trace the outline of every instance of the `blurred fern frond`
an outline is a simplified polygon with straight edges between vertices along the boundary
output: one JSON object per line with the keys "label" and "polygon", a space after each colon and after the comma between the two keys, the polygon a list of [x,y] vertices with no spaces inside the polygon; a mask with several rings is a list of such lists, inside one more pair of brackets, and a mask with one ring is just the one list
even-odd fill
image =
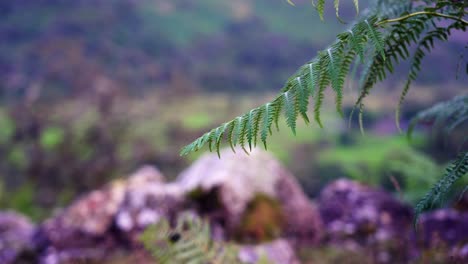
{"label": "blurred fern frond", "polygon": [[428,109],[418,113],[411,121],[408,128],[407,135],[410,139],[415,128],[419,124],[423,124],[430,125],[435,133],[442,133],[443,136],[448,136],[454,129],[468,121],[468,95],[461,95],[463,96],[458,96],[448,101],[442,102],[435,105]]}
{"label": "blurred fern frond", "polygon": [[[447,138],[454,129],[468,121],[468,95],[458,96],[448,101],[442,102],[435,105],[428,109],[418,113],[411,121],[407,133],[408,138],[410,138],[417,124],[423,123],[432,127],[433,133],[440,133]],[[418,216],[424,211],[432,208],[442,202],[444,198],[456,181],[468,173],[468,152],[463,147],[464,141],[460,145],[460,152],[457,158],[447,167],[443,176],[432,188],[416,206],[415,211],[415,225],[417,222]]]}
{"label": "blurred fern frond", "polygon": [[416,226],[419,215],[426,210],[434,207],[442,202],[445,196],[450,190],[457,180],[464,176],[468,174],[468,152],[466,151],[459,154],[457,158],[447,167],[443,177],[434,185],[430,191],[426,194],[422,200],[418,202],[415,208],[415,214],[414,223]]}
{"label": "blurred fern frond", "polygon": [[146,229],[140,239],[145,247],[152,255],[157,262],[163,264],[225,264],[235,264],[240,263],[237,258],[238,248],[233,244],[227,243],[220,241],[214,241],[211,237],[210,224],[195,216],[187,214],[182,214],[177,220],[175,227],[171,227],[170,223],[165,219],[160,220],[157,224],[153,225]]}

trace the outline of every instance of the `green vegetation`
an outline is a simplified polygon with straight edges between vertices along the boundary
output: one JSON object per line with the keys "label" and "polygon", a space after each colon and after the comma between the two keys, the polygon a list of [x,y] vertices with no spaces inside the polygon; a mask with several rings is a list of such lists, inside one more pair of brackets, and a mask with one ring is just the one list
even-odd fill
{"label": "green vegetation", "polygon": [[210,227],[209,223],[198,218],[197,216],[188,214],[183,214],[178,217],[176,226],[172,228],[166,219],[161,219],[158,223],[147,228],[141,237],[141,240],[146,248],[153,256],[157,263],[165,264],[176,263],[186,264],[191,263],[197,264],[206,263],[238,263],[237,256],[238,248],[233,244],[227,243],[220,241],[215,241],[211,238]]}
{"label": "green vegetation", "polygon": [[[294,75],[289,78],[278,96],[273,100],[227,122],[204,134],[181,150],[181,156],[197,151],[206,145],[219,153],[220,145],[224,140],[228,142],[233,150],[239,144],[247,154],[260,140],[267,149],[267,139],[272,133],[273,126],[279,129],[278,120],[283,114],[289,128],[296,134],[297,120],[300,115],[306,124],[310,122],[308,117],[309,99],[312,98],[314,105],[313,109],[315,122],[322,128],[321,112],[326,90],[329,86],[335,94],[336,111],[343,116],[343,90],[346,76],[357,66],[360,70],[359,94],[349,118],[351,123],[355,109],[359,111],[359,126],[364,135],[363,120],[364,101],[376,84],[386,79],[388,74],[394,73],[395,69],[402,61],[410,60],[410,68],[406,82],[401,92],[395,113],[396,125],[401,132],[399,123],[401,108],[409,89],[421,70],[422,59],[434,49],[434,41],[447,41],[454,30],[466,31],[468,21],[464,20],[468,3],[464,1],[427,1],[423,4],[408,3],[404,1],[380,0],[364,12],[350,27],[347,31],[337,35],[335,42],[322,51],[313,59],[301,67]],[[416,208],[417,215],[442,197],[456,181],[467,173],[468,162],[465,158],[468,152],[461,150],[460,156],[447,170],[446,175],[427,195]],[[319,0],[316,7],[321,18],[323,18],[325,0]],[[457,116],[456,123],[467,119],[467,110]],[[444,108],[452,109],[450,117],[459,110],[453,103]],[[338,16],[339,1],[335,1],[335,8]],[[464,109],[467,103],[465,100],[458,104]],[[441,26],[437,23],[442,20],[448,24]],[[414,51],[409,52],[412,45],[417,46]]]}

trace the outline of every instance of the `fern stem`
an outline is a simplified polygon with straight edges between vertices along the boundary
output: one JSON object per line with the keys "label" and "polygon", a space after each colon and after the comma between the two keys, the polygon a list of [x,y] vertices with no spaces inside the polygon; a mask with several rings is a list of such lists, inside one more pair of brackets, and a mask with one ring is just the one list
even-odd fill
{"label": "fern stem", "polygon": [[468,21],[458,17],[435,12],[424,11],[420,11],[418,12],[411,13],[409,14],[401,17],[390,19],[383,20],[377,23],[376,22],[376,26],[380,26],[385,24],[397,22],[416,16],[423,15],[427,15],[441,17],[458,21],[466,25],[468,25]]}

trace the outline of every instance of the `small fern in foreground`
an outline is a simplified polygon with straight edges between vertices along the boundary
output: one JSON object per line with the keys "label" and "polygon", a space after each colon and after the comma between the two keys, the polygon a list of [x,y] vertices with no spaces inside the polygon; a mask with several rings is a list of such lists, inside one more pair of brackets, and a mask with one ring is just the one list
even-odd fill
{"label": "small fern in foreground", "polygon": [[149,227],[142,235],[141,240],[146,248],[157,262],[163,264],[204,264],[208,263],[213,264],[235,264],[240,263],[237,258],[238,248],[234,245],[219,241],[214,241],[211,237],[210,227],[208,223],[193,215],[187,214],[182,214],[178,219],[175,227],[171,227],[169,222],[165,219],[161,219],[158,223]]}

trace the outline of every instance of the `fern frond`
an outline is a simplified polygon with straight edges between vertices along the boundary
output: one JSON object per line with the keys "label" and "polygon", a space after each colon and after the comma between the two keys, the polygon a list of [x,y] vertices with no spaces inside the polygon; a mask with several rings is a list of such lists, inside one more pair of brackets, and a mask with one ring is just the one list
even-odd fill
{"label": "fern frond", "polygon": [[307,111],[309,102],[310,91],[307,86],[305,86],[301,80],[301,77],[296,77],[297,86],[296,91],[296,98],[295,96],[296,103],[297,107],[298,105],[298,110],[304,120],[304,121],[307,125],[310,121],[307,115]]}
{"label": "fern frond", "polygon": [[383,60],[385,60],[385,45],[384,40],[382,36],[382,33],[378,31],[374,24],[370,24],[373,22],[368,20],[370,19],[365,19],[364,21],[367,27],[368,31],[369,40],[371,41],[377,52],[381,54]]}
{"label": "fern frond", "polygon": [[444,175],[432,188],[424,197],[421,201],[418,202],[415,208],[415,212],[414,225],[417,225],[418,218],[420,214],[426,210],[430,209],[442,202],[445,196],[458,179],[468,174],[468,152],[461,152],[458,156],[446,169]]}
{"label": "fern frond", "polygon": [[260,110],[257,108],[251,110],[248,115],[247,128],[247,132],[246,134],[250,152],[252,149],[252,141],[255,147],[256,145],[256,140],[258,132],[260,114],[261,114]]}
{"label": "fern frond", "polygon": [[457,29],[466,27],[462,23],[457,22],[447,27],[437,27],[425,34],[425,35],[419,42],[415,52],[414,53],[409,73],[403,89],[400,95],[399,101],[395,113],[395,117],[396,125],[399,131],[401,131],[400,124],[400,117],[402,105],[409,90],[411,84],[416,78],[421,69],[421,64],[424,57],[433,49],[435,40],[447,41],[450,35],[453,28],[457,28]]}
{"label": "fern frond", "polygon": [[443,134],[448,135],[451,131],[464,122],[468,120],[468,95],[458,96],[448,101],[443,102],[439,103],[428,109],[418,113],[410,122],[407,132],[409,140],[417,124],[422,123],[431,124],[433,131],[440,132],[438,131],[443,131]]}
{"label": "fern frond", "polygon": [[325,0],[318,0],[317,3],[316,8],[320,18],[323,21],[324,20],[323,17],[325,6]]}
{"label": "fern frond", "polygon": [[294,96],[295,98],[294,91],[296,90],[292,90],[285,92],[283,95],[283,100],[284,104],[286,121],[287,125],[292,129],[293,134],[296,134],[296,121],[298,113],[297,109],[294,102],[295,101]]}
{"label": "fern frond", "polygon": [[324,52],[320,53],[318,62],[316,66],[316,74],[318,74],[318,89],[315,97],[314,114],[315,119],[318,125],[322,128],[323,126],[320,116],[321,111],[321,107],[323,103],[324,97],[324,93],[330,81],[329,73],[328,69],[329,59]]}
{"label": "fern frond", "polygon": [[175,227],[171,227],[168,220],[164,219],[146,229],[140,238],[145,248],[150,252],[157,263],[166,264],[193,264],[216,263],[239,263],[237,257],[238,249],[235,245],[219,241],[212,240],[209,223],[195,216],[187,214],[183,214],[178,217]]}
{"label": "fern frond", "polygon": [[342,110],[342,101],[343,99],[342,88],[344,84],[344,78],[342,78],[341,70],[341,66],[343,54],[343,47],[339,45],[334,46],[336,47],[332,47],[327,50],[328,62],[329,60],[328,69],[328,73],[330,77],[331,81],[331,85],[336,94],[336,108],[337,112],[343,115]]}
{"label": "fern frond", "polygon": [[367,61],[362,72],[360,83],[361,91],[359,96],[355,104],[354,108],[359,107],[363,104],[363,101],[377,82],[384,80],[386,77],[386,72],[393,72],[394,64],[398,64],[401,60],[405,60],[409,57],[409,53],[407,47],[413,43],[416,43],[424,31],[427,26],[429,19],[427,16],[422,16],[404,21],[391,27],[389,34],[386,37],[384,41],[384,55],[377,53],[373,59]]}
{"label": "fern frond", "polygon": [[339,12],[339,8],[340,0],[334,0],[334,4],[335,12],[337,18],[340,19]]}
{"label": "fern frond", "polygon": [[[336,111],[341,114],[343,95],[343,88],[346,77],[350,70],[351,63],[359,56],[359,62],[364,64],[361,71],[360,92],[350,117],[350,121],[355,109],[359,109],[359,121],[361,130],[363,130],[362,118],[364,105],[364,100],[376,83],[385,79],[388,73],[393,73],[396,65],[411,57],[408,47],[413,44],[420,43],[421,51],[417,50],[413,57],[413,67],[410,72],[409,81],[415,79],[423,56],[422,52],[431,48],[434,39],[447,39],[441,31],[432,32],[427,30],[430,26],[435,27],[436,21],[442,17],[421,11],[425,8],[410,1],[396,1],[378,0],[376,5],[372,8],[348,30],[338,35],[336,41],[303,66],[287,80],[280,93],[274,100],[247,113],[242,115],[201,137],[182,149],[181,155],[185,155],[193,151],[197,151],[206,143],[218,151],[221,140],[225,138],[233,149],[238,144],[248,153],[244,145],[248,145],[250,150],[256,143],[259,136],[265,148],[268,136],[271,135],[271,127],[274,122],[277,129],[280,116],[284,113],[287,125],[296,133],[296,122],[299,114],[307,124],[309,120],[307,113],[309,97],[313,97],[314,104],[313,109],[315,122],[321,127],[323,126],[320,117],[326,89],[330,85],[336,96]],[[468,23],[458,18],[451,12],[447,17],[458,22],[453,23],[453,28],[465,30]],[[318,0],[316,7],[322,19],[324,8],[325,0]],[[410,81],[403,90],[399,105],[401,105],[410,86]],[[399,17],[385,20],[385,16],[398,15]],[[464,11],[461,7],[452,9],[459,13]],[[426,31],[428,38],[420,39]],[[340,1],[335,1],[335,7],[339,5]]]}
{"label": "fern frond", "polygon": [[268,134],[272,134],[271,128],[273,120],[273,111],[274,105],[271,103],[267,103],[262,107],[263,116],[262,121],[261,138],[262,141],[264,145],[264,148],[267,149],[266,139],[267,139]]}
{"label": "fern frond", "polygon": [[233,121],[228,122],[228,127],[227,140],[229,143],[232,151],[235,153],[235,147],[233,139],[234,133],[234,131],[236,127],[236,123],[237,119],[231,120]]}
{"label": "fern frond", "polygon": [[376,24],[377,17],[371,16],[353,25],[350,30],[338,36],[337,41],[324,51],[320,52],[317,57],[300,68],[286,83],[278,96],[272,101],[232,120],[204,135],[205,139],[198,139],[193,143],[187,146],[182,150],[181,155],[185,155],[202,147],[204,143],[209,143],[210,149],[214,146],[218,152],[220,143],[226,133],[226,138],[232,149],[239,144],[247,152],[244,146],[248,144],[250,150],[255,145],[260,130],[260,138],[266,148],[267,135],[271,135],[271,127],[274,122],[277,129],[280,116],[283,112],[287,124],[295,134],[296,130],[296,123],[299,114],[304,119],[305,123],[309,123],[307,112],[309,105],[309,97],[314,96],[314,118],[318,125],[322,127],[320,115],[326,88],[330,85],[336,95],[336,108],[338,113],[342,114],[343,87],[347,72],[356,55],[368,49],[367,45],[374,45],[366,42],[369,29],[366,23]]}

